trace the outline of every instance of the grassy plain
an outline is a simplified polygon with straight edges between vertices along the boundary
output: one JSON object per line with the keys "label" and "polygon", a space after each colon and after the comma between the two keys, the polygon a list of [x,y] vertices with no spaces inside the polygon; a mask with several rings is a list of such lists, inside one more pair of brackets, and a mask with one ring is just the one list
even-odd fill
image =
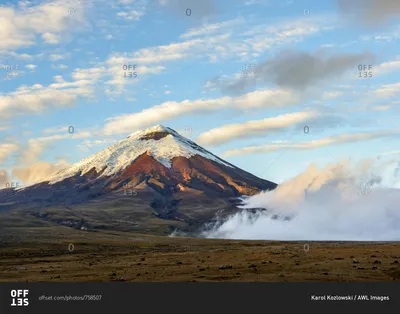
{"label": "grassy plain", "polygon": [[400,242],[298,242],[227,240],[157,236],[128,232],[106,231],[87,232],[61,226],[57,227],[44,227],[38,228],[24,228],[24,233],[18,232],[18,228],[0,234],[0,281],[55,282],[143,281],[192,282],[210,281],[229,282],[268,282],[287,281],[296,282],[309,281],[318,282],[325,281],[338,282],[361,281],[400,281]]}

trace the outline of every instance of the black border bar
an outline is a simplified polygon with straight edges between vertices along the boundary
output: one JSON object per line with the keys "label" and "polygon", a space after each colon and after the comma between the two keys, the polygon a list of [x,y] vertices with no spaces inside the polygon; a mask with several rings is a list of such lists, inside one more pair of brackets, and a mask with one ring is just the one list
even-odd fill
{"label": "black border bar", "polygon": [[[265,313],[273,311],[316,310],[327,312],[335,311],[339,309],[360,311],[385,310],[393,309],[397,312],[400,307],[400,283],[353,283],[212,283],[64,283],[0,283],[0,314],[19,313],[37,313],[46,314],[111,313],[115,314],[126,313],[187,313],[191,312],[200,313]],[[10,306],[13,302],[22,306]],[[23,307],[25,297],[28,305]],[[359,296],[363,296],[361,301]]]}

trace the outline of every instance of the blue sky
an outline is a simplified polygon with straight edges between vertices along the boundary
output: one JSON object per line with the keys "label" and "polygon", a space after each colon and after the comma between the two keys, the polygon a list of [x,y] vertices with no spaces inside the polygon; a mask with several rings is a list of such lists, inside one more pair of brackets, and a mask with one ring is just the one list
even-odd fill
{"label": "blue sky", "polygon": [[[46,176],[103,148],[137,130],[159,124],[170,127],[232,163],[263,178],[279,182],[299,174],[312,162],[321,166],[346,158],[392,158],[398,155],[398,112],[400,87],[399,74],[400,5],[391,0],[339,1],[295,1],[129,0],[70,0],[66,1],[2,1],[0,8],[0,78],[0,185],[12,181],[26,182]],[[124,77],[124,67],[136,64],[136,77]],[[366,66],[367,77],[359,77],[359,65]],[[73,126],[73,135],[67,131]]]}

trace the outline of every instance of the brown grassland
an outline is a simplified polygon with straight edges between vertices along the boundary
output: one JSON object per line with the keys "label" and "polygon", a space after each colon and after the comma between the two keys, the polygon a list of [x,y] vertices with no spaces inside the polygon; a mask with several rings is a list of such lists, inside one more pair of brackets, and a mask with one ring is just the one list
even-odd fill
{"label": "brown grassland", "polygon": [[25,230],[24,235],[11,234],[3,235],[0,245],[0,282],[96,282],[123,281],[162,282],[276,282],[280,281],[301,282],[309,281],[316,282],[385,281],[400,281],[400,242],[300,242],[228,240],[156,236],[145,234],[106,231],[92,232],[79,231],[64,227],[50,227]]}

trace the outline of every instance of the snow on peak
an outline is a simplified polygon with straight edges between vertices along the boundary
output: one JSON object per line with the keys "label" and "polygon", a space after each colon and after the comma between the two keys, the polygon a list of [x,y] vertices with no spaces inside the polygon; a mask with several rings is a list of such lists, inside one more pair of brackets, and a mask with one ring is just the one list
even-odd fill
{"label": "snow on peak", "polygon": [[86,158],[59,172],[49,180],[50,184],[58,182],[70,177],[78,174],[82,175],[95,168],[97,172],[105,171],[100,176],[111,176],[123,170],[132,164],[136,158],[145,153],[148,154],[168,168],[171,168],[171,158],[180,156],[188,158],[195,155],[199,155],[206,158],[232,168],[232,166],[178,133],[172,129],[161,125],[156,126],[143,130],[135,132],[126,138],[107,148]]}
{"label": "snow on peak", "polygon": [[169,128],[162,125],[157,125],[146,129],[137,131],[128,136],[131,137],[141,137],[141,136],[150,134],[155,133],[169,133],[173,134],[173,133],[177,134],[178,133]]}

